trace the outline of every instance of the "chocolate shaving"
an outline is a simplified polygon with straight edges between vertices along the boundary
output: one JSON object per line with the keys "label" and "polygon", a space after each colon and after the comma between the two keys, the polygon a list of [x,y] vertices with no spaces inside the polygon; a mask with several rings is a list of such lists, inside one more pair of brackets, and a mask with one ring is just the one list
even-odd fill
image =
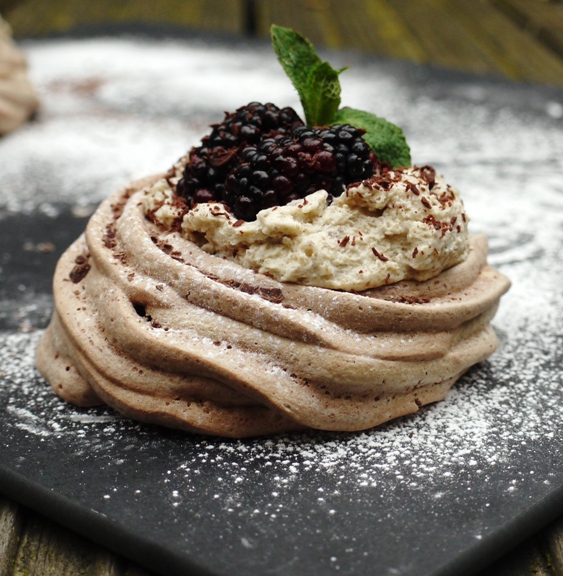
{"label": "chocolate shaving", "polygon": [[113,214],[115,220],[116,220],[122,215],[125,203],[125,201],[116,204],[112,204],[111,207]]}
{"label": "chocolate shaving", "polygon": [[222,284],[230,288],[241,291],[241,292],[253,295],[257,295],[264,299],[273,303],[282,303],[284,298],[281,288],[256,286],[245,282],[240,282],[232,279],[224,280],[212,275],[208,275],[209,278]]}
{"label": "chocolate shaving", "polygon": [[114,238],[108,237],[104,237],[103,240],[104,246],[109,249],[112,249],[116,247],[117,243],[117,242]]}
{"label": "chocolate shaving", "polygon": [[425,298],[421,298],[414,296],[405,296],[401,295],[395,297],[391,299],[391,302],[409,304],[420,304],[429,303],[430,299]]}
{"label": "chocolate shaving", "polygon": [[406,186],[407,190],[408,190],[412,192],[417,196],[421,195],[420,194],[420,192],[415,184],[408,181],[407,180]]}
{"label": "chocolate shaving", "polygon": [[116,233],[115,225],[113,222],[107,225],[106,230],[104,234],[103,241],[105,247],[111,249],[115,248],[117,246]]}
{"label": "chocolate shaving", "polygon": [[450,191],[444,193],[438,197],[438,201],[439,201],[443,209],[445,209],[445,207],[453,202],[455,198],[454,194]]}
{"label": "chocolate shaving", "polygon": [[437,230],[441,230],[442,228],[442,224],[432,215],[428,215],[423,219],[423,223],[427,224],[433,227]]}
{"label": "chocolate shaving", "polygon": [[224,216],[228,218],[229,214],[221,209],[222,208],[216,205],[211,207],[210,212],[212,216]]}
{"label": "chocolate shaving", "polygon": [[220,152],[209,157],[209,163],[211,167],[217,168],[222,166],[230,161],[232,157],[238,154],[240,146],[239,147],[235,147],[228,150],[224,152]]}
{"label": "chocolate shaving", "polygon": [[[423,220],[423,222],[435,228],[436,230],[441,231],[441,239],[445,236],[446,233],[452,230],[452,223],[448,222],[441,222],[436,219],[433,215],[427,215]],[[455,216],[452,220],[455,222]]]}
{"label": "chocolate shaving", "polygon": [[283,300],[283,293],[281,289],[277,288],[272,288],[260,287],[258,291],[259,295],[263,298],[271,302],[276,303],[281,303]]}
{"label": "chocolate shaving", "polygon": [[421,200],[422,204],[427,208],[430,209],[432,206],[430,202],[426,197],[422,197]]}
{"label": "chocolate shaving", "polygon": [[373,253],[377,258],[383,262],[387,262],[389,259],[384,255],[376,250],[376,248],[372,247],[372,251]]}
{"label": "chocolate shaving", "polygon": [[73,268],[69,275],[70,280],[75,284],[81,282],[87,275],[91,268],[90,264],[86,262],[87,263],[78,264]]}
{"label": "chocolate shaving", "polygon": [[426,182],[429,186],[430,191],[435,184],[435,178],[436,174],[435,169],[431,166],[427,165],[420,168],[421,176]]}

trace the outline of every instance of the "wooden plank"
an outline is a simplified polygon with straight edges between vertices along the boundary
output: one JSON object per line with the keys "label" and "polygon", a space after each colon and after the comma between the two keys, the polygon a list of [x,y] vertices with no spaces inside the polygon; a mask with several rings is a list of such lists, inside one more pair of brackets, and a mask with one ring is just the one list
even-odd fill
{"label": "wooden plank", "polygon": [[544,538],[546,550],[552,567],[553,573],[557,576],[563,575],[563,516],[550,525],[544,532]]}
{"label": "wooden plank", "polygon": [[20,0],[0,0],[0,15],[5,14],[12,9],[19,3],[22,1]]}
{"label": "wooden plank", "polygon": [[419,63],[425,61],[425,52],[419,40],[411,31],[395,7],[394,0],[363,0],[362,4],[365,17],[362,19],[380,39],[386,54],[396,58],[405,58]]}
{"label": "wooden plank", "polygon": [[552,572],[549,560],[542,548],[541,544],[537,538],[532,538],[519,546],[514,550],[496,562],[487,569],[477,575],[480,576],[560,576]]}
{"label": "wooden plank", "polygon": [[6,18],[10,23],[16,37],[29,36],[39,36],[54,32],[63,32],[77,27],[121,23],[167,24],[240,34],[244,32],[242,13],[243,0],[164,0],[122,0],[118,2],[111,0],[98,0],[94,2],[87,0],[25,0],[6,13]]}
{"label": "wooden plank", "polygon": [[94,570],[96,565],[96,556],[94,548],[78,536],[47,522],[39,516],[32,516],[24,529],[14,567],[14,576],[74,576],[78,574],[86,576],[97,576]]}
{"label": "wooden plank", "polygon": [[[516,35],[518,40],[522,40],[520,31],[512,25],[503,27],[506,21],[499,22],[499,13],[488,4],[479,1],[477,10],[475,0],[458,0],[454,6],[446,0],[427,0],[441,5],[445,20],[449,20],[457,23],[459,34],[472,49],[466,53],[467,62],[463,62],[463,68],[477,72],[498,72],[513,78],[519,78],[525,76],[521,71],[522,65],[505,45],[511,35]],[[530,38],[524,37],[524,41],[529,42]]]}
{"label": "wooden plank", "polygon": [[331,0],[332,9],[330,14],[343,40],[342,44],[348,48],[388,55],[389,46],[380,32],[383,17],[379,9],[382,3],[378,0],[372,6],[364,0],[350,0],[344,4],[336,0]]}
{"label": "wooden plank", "polygon": [[[471,47],[471,52],[467,51],[467,60],[459,60],[460,67],[478,72],[477,63],[484,64],[482,71],[496,71],[513,78],[555,84],[563,84],[563,61],[555,55],[530,34],[517,28],[509,18],[485,0],[480,0],[477,11],[475,7],[476,0],[456,0],[455,5],[448,0],[423,0],[426,5],[433,4],[435,9],[439,8],[442,12],[441,22],[448,23],[460,38],[460,46],[467,42]],[[441,42],[440,47],[447,50],[450,42],[455,40],[450,36],[448,41]],[[482,55],[471,64],[471,54],[476,55]],[[432,61],[439,61],[432,56]]]}
{"label": "wooden plank", "polygon": [[[496,33],[492,36],[491,29],[486,23],[492,19],[497,20],[498,14],[490,5],[474,0],[467,2],[463,0],[456,1],[455,5],[448,0],[426,0],[443,12],[445,22],[455,23],[457,40],[453,37],[453,41],[461,47],[461,62],[464,69],[471,70],[475,72],[500,72],[513,77],[518,77],[518,66],[510,67],[511,57],[502,47],[502,34],[495,24]],[[520,35],[518,28],[512,27],[506,33]]]}
{"label": "wooden plank", "polygon": [[15,503],[0,496],[0,576],[8,576],[12,574],[14,564],[17,551],[19,538],[23,523],[23,515],[20,507]]}
{"label": "wooden plank", "polygon": [[417,40],[412,35],[393,6],[392,0],[348,0],[344,3],[340,0],[310,0],[306,2],[299,0],[288,0],[281,2],[274,0],[262,0],[257,3],[258,9],[258,34],[267,37],[271,23],[294,28],[306,36],[318,47],[354,49],[388,55],[399,58],[408,58],[418,61],[424,61],[424,55]]}
{"label": "wooden plank", "polygon": [[424,61],[433,63],[439,66],[460,69],[468,69],[481,72],[487,70],[487,64],[483,60],[481,53],[468,39],[464,27],[456,20],[450,19],[442,4],[426,0],[415,2],[411,0],[394,0],[393,4],[413,37],[417,39],[424,53]]}
{"label": "wooden plank", "polygon": [[[245,33],[245,4],[244,0],[204,0],[201,7],[201,28],[210,31],[218,31],[241,35]],[[181,4],[186,5],[191,3],[183,0]]]}
{"label": "wooden plank", "polygon": [[441,66],[467,70],[482,73],[499,72],[511,78],[524,79],[546,83],[563,84],[563,62],[533,36],[517,27],[508,17],[485,0],[421,0],[417,3],[410,0],[395,0],[394,5],[422,46],[426,54],[426,61]]}
{"label": "wooden plank", "polygon": [[513,19],[533,32],[536,29],[542,28],[559,30],[563,30],[563,4],[559,3],[543,2],[530,2],[530,0],[493,0],[496,6],[504,8],[507,14],[511,15]]}
{"label": "wooden plank", "polygon": [[152,576],[149,572],[121,558],[102,547],[39,515],[29,511],[27,521],[21,533],[17,554],[12,555],[13,560],[9,576]]}
{"label": "wooden plank", "polygon": [[553,51],[561,58],[563,57],[563,4],[531,2],[528,0],[493,0],[495,6],[505,13],[517,25],[533,36],[540,42]]}
{"label": "wooden plank", "polygon": [[[563,60],[526,31],[516,28],[514,24],[507,16],[492,5],[489,0],[480,0],[480,10],[484,16],[478,20],[478,25],[482,33],[482,42],[486,44],[490,53],[496,58],[500,71],[510,77],[545,83],[563,85]],[[459,5],[466,15],[471,15],[476,26],[476,19],[474,6],[475,0],[459,0]]]}
{"label": "wooden plank", "polygon": [[342,39],[330,18],[330,14],[326,14],[329,5],[323,0],[285,0],[281,2],[274,0],[261,0],[256,3],[257,7],[257,31],[259,36],[269,36],[270,27],[272,23],[282,26],[293,28],[302,34],[308,37],[311,42],[317,46],[324,46],[332,48],[342,48]]}

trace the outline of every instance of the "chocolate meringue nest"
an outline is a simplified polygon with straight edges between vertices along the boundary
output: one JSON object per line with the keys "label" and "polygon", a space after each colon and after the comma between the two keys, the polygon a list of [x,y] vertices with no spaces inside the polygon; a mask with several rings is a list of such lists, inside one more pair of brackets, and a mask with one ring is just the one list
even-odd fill
{"label": "chocolate meringue nest", "polygon": [[175,232],[165,232],[144,217],[142,205],[143,190],[161,175],[137,181],[106,200],[92,217],[85,232],[61,257],[54,278],[55,312],[37,350],[37,366],[59,396],[80,407],[105,403],[128,417],[193,432],[238,438],[304,429],[360,431],[418,410],[420,406],[443,399],[456,380],[471,366],[486,359],[497,347],[497,339],[490,325],[501,297],[509,289],[509,279],[487,265],[487,242],[485,236],[472,236],[469,258],[426,282],[406,281],[358,293],[282,283],[209,254]]}

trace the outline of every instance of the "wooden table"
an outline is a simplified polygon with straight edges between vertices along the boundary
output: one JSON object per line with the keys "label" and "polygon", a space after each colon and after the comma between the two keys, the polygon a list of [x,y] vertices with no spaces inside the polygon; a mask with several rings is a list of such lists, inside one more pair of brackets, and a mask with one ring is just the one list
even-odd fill
{"label": "wooden table", "polygon": [[149,576],[149,572],[140,568],[132,562],[119,557],[106,549],[33,512],[27,508],[0,496],[0,576],[142,576]]}

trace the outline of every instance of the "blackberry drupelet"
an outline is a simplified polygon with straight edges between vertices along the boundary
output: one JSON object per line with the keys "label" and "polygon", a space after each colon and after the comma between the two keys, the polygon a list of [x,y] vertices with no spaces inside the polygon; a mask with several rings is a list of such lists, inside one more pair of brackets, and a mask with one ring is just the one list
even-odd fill
{"label": "blackberry drupelet", "polygon": [[368,178],[374,174],[373,155],[368,145],[361,136],[365,132],[348,125],[336,125],[329,128],[314,129],[303,126],[294,128],[290,136],[280,134],[265,136],[255,145],[247,146],[240,152],[237,164],[226,178],[223,199],[236,217],[247,221],[255,219],[257,213],[262,209],[285,204],[322,189],[334,196],[341,195],[347,184]]}
{"label": "blackberry drupelet", "polygon": [[237,155],[242,145],[257,143],[264,134],[288,134],[295,126],[303,126],[303,122],[291,107],[280,109],[272,103],[261,104],[256,101],[240,108],[233,113],[225,113],[225,120],[220,124],[212,125],[211,134],[203,138],[201,146],[192,148],[189,154],[189,161],[184,170],[183,177],[177,185],[177,194],[185,197],[189,204],[191,200],[197,203],[224,199],[224,183],[228,174],[237,163]]}

